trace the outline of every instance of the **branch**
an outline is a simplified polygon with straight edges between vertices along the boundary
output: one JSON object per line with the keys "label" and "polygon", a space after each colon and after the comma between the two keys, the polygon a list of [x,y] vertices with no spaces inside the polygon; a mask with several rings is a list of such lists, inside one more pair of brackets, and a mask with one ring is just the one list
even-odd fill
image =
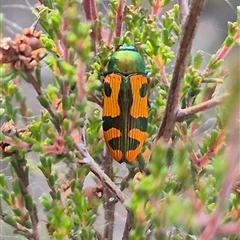
{"label": "branch", "polygon": [[119,4],[117,9],[116,18],[116,29],[115,33],[116,37],[120,37],[121,35],[122,24],[123,18],[123,7],[125,3],[125,0],[119,0]]}
{"label": "branch", "polygon": [[127,216],[125,224],[124,231],[123,235],[122,240],[128,240],[129,238],[129,234],[133,227],[134,218],[133,213],[132,211],[128,210],[127,212]]}
{"label": "branch", "polygon": [[84,159],[83,161],[79,159],[75,159],[77,163],[81,165],[86,164],[88,165],[92,173],[96,175],[95,176],[99,178],[99,179],[103,184],[105,186],[112,192],[113,192],[121,203],[123,203],[127,200],[127,196],[116,186],[113,182],[103,171],[95,162],[89,154],[89,153],[84,150],[84,148],[77,146],[78,150],[82,153],[84,153]]}
{"label": "branch", "polygon": [[[97,20],[97,13],[96,2],[93,0],[83,0],[83,7],[87,21],[91,21],[93,27],[95,21]],[[93,41],[93,46],[95,55],[98,53],[96,52],[97,46],[97,41],[100,41],[102,38],[101,26],[100,28],[99,26],[96,32],[95,33],[92,28],[92,32],[90,34],[91,37]]]}
{"label": "branch", "polygon": [[223,94],[222,96],[213,98],[211,99],[194,106],[188,107],[190,108],[182,109],[178,110],[178,111],[175,116],[175,121],[180,122],[193,115],[199,112],[204,111],[208,109],[212,108],[220,104],[228,95],[229,94]]}
{"label": "branch", "polygon": [[183,25],[189,12],[189,8],[186,0],[178,0],[178,2],[180,9],[180,16],[181,22]]}
{"label": "branch", "polygon": [[[32,238],[35,240],[40,240],[40,238],[38,230],[38,219],[36,210],[36,206],[34,206],[35,204],[28,206],[26,202],[25,205],[27,206],[25,206],[29,214],[32,226],[31,225],[32,231]],[[30,194],[29,193],[28,185],[29,185],[27,181],[26,180],[26,173],[27,175],[25,168],[26,170],[26,166],[22,166],[17,162],[17,158],[16,161],[18,166],[19,164],[19,170],[21,174],[21,176],[18,176],[21,183],[21,184],[23,191],[23,198],[28,196],[32,198]]]}
{"label": "branch", "polygon": [[190,52],[195,31],[197,23],[198,18],[204,3],[204,0],[197,1],[192,1],[190,6],[190,10],[185,22],[183,26],[183,30],[179,46],[174,68],[173,73],[167,104],[163,121],[158,133],[155,141],[158,141],[162,136],[166,142],[170,137],[175,124],[175,116],[177,108],[178,108],[181,88],[186,68],[187,64],[187,59]]}
{"label": "branch", "polygon": [[[104,239],[108,240],[112,240],[113,239],[113,235],[115,210],[115,201],[110,201],[115,197],[113,194],[108,188],[104,188],[104,212],[105,224],[104,235]],[[112,161],[113,161],[109,153],[107,151],[107,154],[105,158],[103,159],[102,166],[105,173],[109,176],[112,181],[114,176],[113,169],[113,165]]]}

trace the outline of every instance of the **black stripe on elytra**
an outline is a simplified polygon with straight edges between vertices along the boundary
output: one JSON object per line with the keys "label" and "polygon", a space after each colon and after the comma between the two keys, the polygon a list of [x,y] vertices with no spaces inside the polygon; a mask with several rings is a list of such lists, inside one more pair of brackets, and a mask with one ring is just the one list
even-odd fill
{"label": "black stripe on elytra", "polygon": [[[121,116],[115,117],[114,118],[107,116],[106,118],[106,116],[102,118],[103,120],[103,130],[106,131],[112,128],[115,128],[121,130],[119,131],[123,130],[119,127],[121,127],[120,122],[121,124]],[[128,116],[130,117],[129,125],[129,129],[130,131],[130,126],[131,124],[131,128],[136,128],[143,132],[146,132],[148,123],[148,118],[141,117],[137,118],[133,118],[132,116]]]}
{"label": "black stripe on elytra", "polygon": [[148,86],[147,83],[146,83],[142,84],[142,85],[139,92],[141,97],[141,98],[146,97],[147,91]]}
{"label": "black stripe on elytra", "polygon": [[120,116],[115,117],[113,118],[109,116],[105,116],[101,119],[103,119],[103,130],[106,131],[112,128],[115,128],[120,130],[122,129],[119,129],[119,126]]}
{"label": "black stripe on elytra", "polygon": [[[119,143],[123,142],[122,141],[122,139],[121,139],[122,137],[117,137],[115,138],[114,138],[108,141],[108,143],[113,150],[119,150],[120,148]],[[137,139],[129,138],[127,140],[128,144],[129,142],[128,149],[129,150],[134,150],[138,147],[140,143]]]}
{"label": "black stripe on elytra", "polygon": [[112,89],[109,83],[108,82],[104,82],[103,86],[105,95],[108,97],[110,97],[112,93]]}

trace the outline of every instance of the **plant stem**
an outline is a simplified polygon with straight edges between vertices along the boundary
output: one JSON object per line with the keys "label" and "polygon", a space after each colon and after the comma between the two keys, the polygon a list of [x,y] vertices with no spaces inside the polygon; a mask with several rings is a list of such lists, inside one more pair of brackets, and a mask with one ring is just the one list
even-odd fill
{"label": "plant stem", "polygon": [[123,19],[123,10],[125,2],[125,0],[119,0],[119,4],[117,9],[116,18],[116,29],[115,33],[116,37],[120,37],[121,36],[121,32]]}
{"label": "plant stem", "polygon": [[127,213],[127,217],[126,219],[124,231],[123,235],[122,240],[128,240],[129,238],[129,234],[133,227],[133,220],[134,222],[133,215],[133,214],[129,209]]}
{"label": "plant stem", "polygon": [[187,59],[191,49],[193,39],[197,24],[197,21],[202,8],[205,1],[204,0],[192,1],[190,7],[189,13],[183,26],[183,30],[179,46],[174,68],[173,73],[169,94],[167,101],[167,104],[164,116],[163,121],[156,137],[157,142],[162,136],[165,141],[168,141],[172,133],[175,123],[175,116],[177,108],[178,108],[181,88],[186,68],[187,64]]}
{"label": "plant stem", "polygon": [[[21,165],[18,160],[19,160],[17,156],[15,158],[13,155],[13,160],[11,161],[15,161],[15,162],[18,166],[19,172],[18,177],[20,181],[22,189],[22,197],[24,197],[28,195],[30,196],[28,188],[28,181],[26,181],[26,177],[25,175],[29,173],[25,171],[26,166]],[[33,206],[30,208],[27,207],[27,205],[25,206],[29,214],[32,226],[32,239],[36,240],[40,240],[38,230],[38,220],[36,217],[35,208],[33,203]]]}
{"label": "plant stem", "polygon": [[[104,204],[105,212],[104,210],[105,224],[104,235],[104,239],[108,240],[112,240],[113,239],[114,219],[115,207],[115,203],[112,201],[110,200],[113,199],[115,197],[111,191],[107,188],[104,188]],[[103,161],[102,165],[104,172],[108,175],[111,180],[113,180],[113,168],[112,159],[109,153],[107,151],[107,154]]]}
{"label": "plant stem", "polygon": [[192,106],[188,108],[184,109],[180,109],[176,114],[175,119],[177,122],[180,122],[193,115],[199,112],[204,111],[208,109],[212,108],[218,105],[225,99],[228,94],[225,94],[219,97],[213,98],[211,99],[194,106]]}
{"label": "plant stem", "polygon": [[180,9],[180,17],[182,25],[184,23],[189,12],[189,8],[186,0],[178,0],[178,2]]}

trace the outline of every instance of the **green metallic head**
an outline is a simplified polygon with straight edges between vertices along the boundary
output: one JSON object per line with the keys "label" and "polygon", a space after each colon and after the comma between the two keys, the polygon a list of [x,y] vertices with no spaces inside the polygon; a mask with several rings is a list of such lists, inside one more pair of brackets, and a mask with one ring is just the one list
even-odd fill
{"label": "green metallic head", "polygon": [[145,74],[145,68],[143,60],[141,56],[137,51],[134,46],[128,46],[124,44],[114,53],[110,59],[108,64],[107,73],[119,73],[126,76],[135,73],[141,74]]}

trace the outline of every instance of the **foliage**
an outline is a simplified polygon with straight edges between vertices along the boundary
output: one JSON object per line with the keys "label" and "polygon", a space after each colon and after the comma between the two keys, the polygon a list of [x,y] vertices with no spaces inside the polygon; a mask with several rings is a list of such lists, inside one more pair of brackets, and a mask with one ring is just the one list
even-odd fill
{"label": "foliage", "polygon": [[[226,77],[222,63],[231,48],[239,42],[240,34],[240,11],[236,22],[228,24],[228,35],[217,53],[211,56],[206,66],[203,66],[203,55],[201,51],[189,56],[179,98],[179,110],[176,114],[176,123],[168,143],[158,138],[159,129],[165,112],[173,72],[167,72],[175,58],[174,48],[181,40],[183,21],[180,16],[183,6],[176,4],[162,15],[161,10],[172,1],[149,1],[152,9],[151,13],[141,7],[141,1],[132,1],[132,5],[124,7],[124,1],[109,0],[109,8],[106,16],[98,10],[97,1],[81,1],[64,0],[40,1],[33,13],[36,17],[43,30],[43,35],[30,30],[10,41],[1,39],[1,85],[0,119],[6,123],[1,128],[1,154],[4,161],[8,162],[13,180],[9,183],[4,175],[0,174],[0,186],[1,204],[5,204],[11,213],[0,206],[1,220],[12,226],[17,234],[21,234],[28,239],[41,239],[39,212],[43,209],[45,213],[44,227],[51,239],[111,239],[112,233],[106,236],[94,223],[100,213],[97,208],[103,203],[111,201],[105,197],[107,188],[113,193],[112,205],[119,200],[133,217],[130,231],[125,231],[123,239],[145,239],[149,236],[155,239],[212,239],[217,236],[236,240],[239,224],[240,202],[237,178],[239,168],[236,131],[240,130],[236,120],[239,116],[239,103],[235,98],[238,94],[239,84],[235,73],[237,66],[229,70],[230,79],[228,95],[214,96],[215,91]],[[105,152],[101,126],[101,74],[105,70],[109,58],[118,46],[125,43],[135,45],[144,59],[150,80],[150,99],[148,133],[148,138],[138,159],[139,166],[128,166],[129,172],[128,176],[121,176],[121,190],[129,191],[130,198],[126,198],[123,192],[119,190],[118,170],[114,166],[112,183],[98,166],[102,166],[109,157]],[[20,81],[25,81],[32,86],[43,109],[40,116],[34,120],[23,95],[16,84]],[[38,171],[49,187],[36,203],[31,191],[30,173]],[[43,78],[43,63],[51,70],[52,76],[51,83],[44,89]],[[95,187],[84,187],[84,181],[93,173],[97,179]],[[205,132],[200,129],[210,117],[214,125]],[[37,167],[28,158],[30,152],[36,154],[38,161]],[[224,102],[210,113],[213,117],[202,111],[215,106]],[[14,124],[20,121],[26,125],[22,128]],[[64,172],[58,165],[65,164]],[[133,177],[140,169],[142,173]]]}

